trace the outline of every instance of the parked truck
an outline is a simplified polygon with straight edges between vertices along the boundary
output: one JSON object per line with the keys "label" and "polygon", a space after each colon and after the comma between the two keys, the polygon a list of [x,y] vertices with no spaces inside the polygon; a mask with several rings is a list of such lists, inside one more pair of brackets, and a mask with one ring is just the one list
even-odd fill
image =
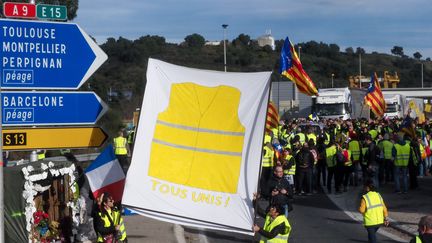
{"label": "parked truck", "polygon": [[365,89],[351,88],[338,88],[320,89],[318,92],[318,96],[313,99],[313,110],[319,117],[326,118],[339,118],[344,120],[351,119],[366,118],[370,118],[370,108],[364,102],[364,98],[367,92]]}
{"label": "parked truck", "polygon": [[400,94],[384,94],[384,97],[386,105],[386,110],[384,116],[391,118],[404,118],[408,110],[408,104],[404,95]]}

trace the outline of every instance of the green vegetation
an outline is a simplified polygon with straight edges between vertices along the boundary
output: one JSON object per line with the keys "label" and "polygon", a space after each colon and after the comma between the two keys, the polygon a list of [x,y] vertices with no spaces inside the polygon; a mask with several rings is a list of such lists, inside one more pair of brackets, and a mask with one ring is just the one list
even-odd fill
{"label": "green vegetation", "polygon": [[[121,37],[118,39],[110,38],[101,46],[110,59],[92,76],[83,89],[96,91],[102,99],[109,104],[112,111],[100,121],[111,135],[118,128],[124,119],[130,120],[135,109],[140,107],[146,84],[146,68],[149,57],[184,66],[202,69],[223,70],[223,45],[204,45],[204,37],[195,33],[185,37],[185,41],[180,44],[167,43],[164,37],[147,35],[135,40],[129,40]],[[318,87],[322,88],[331,87],[331,75],[334,74],[334,81],[335,87],[343,87],[348,86],[348,76],[359,74],[359,57],[361,53],[362,67],[362,74],[367,76],[376,71],[381,78],[384,71],[397,72],[401,81],[399,87],[421,87],[421,63],[424,63],[424,87],[432,87],[432,65],[430,58],[422,59],[421,53],[417,52],[411,58],[405,55],[402,47],[395,46],[389,51],[393,54],[367,53],[360,47],[355,48],[349,47],[342,52],[337,44],[329,44],[313,41],[298,43],[295,48],[301,47],[301,60],[304,68]],[[248,35],[240,34],[236,39],[227,42],[227,64],[229,72],[242,72],[273,71],[272,81],[289,81],[278,74],[280,49],[284,40],[276,40],[276,50],[274,51],[268,46],[260,47],[256,40],[252,40]]]}

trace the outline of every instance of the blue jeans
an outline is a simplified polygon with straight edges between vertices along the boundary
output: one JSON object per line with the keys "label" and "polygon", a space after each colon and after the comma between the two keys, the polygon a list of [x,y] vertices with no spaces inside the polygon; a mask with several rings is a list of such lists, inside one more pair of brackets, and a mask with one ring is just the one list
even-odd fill
{"label": "blue jeans", "polygon": [[432,157],[426,157],[425,162],[425,168],[426,166],[425,171],[427,172],[429,171],[432,164]]}
{"label": "blue jeans", "polygon": [[288,213],[289,215],[288,208],[288,204],[284,204],[286,205],[283,205],[284,211],[285,209],[285,215],[287,219],[288,217]]}
{"label": "blue jeans", "polygon": [[400,176],[402,177],[403,187],[403,192],[407,192],[408,188],[408,182],[407,171],[407,167],[405,166],[395,166],[394,169],[394,176],[396,191],[400,192]]}
{"label": "blue jeans", "polygon": [[426,171],[425,159],[424,161],[423,159],[419,161],[419,166],[418,164],[419,172],[419,176],[424,176]]}
{"label": "blue jeans", "polygon": [[366,229],[368,233],[368,243],[375,243],[377,242],[376,237],[376,233],[380,226],[367,226]]}

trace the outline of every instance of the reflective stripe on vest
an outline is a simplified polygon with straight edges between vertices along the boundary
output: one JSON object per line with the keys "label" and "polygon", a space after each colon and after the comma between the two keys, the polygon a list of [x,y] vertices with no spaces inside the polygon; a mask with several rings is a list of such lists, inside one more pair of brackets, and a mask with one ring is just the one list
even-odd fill
{"label": "reflective stripe on vest", "polygon": [[127,139],[123,137],[119,136],[119,137],[114,138],[114,144],[115,154],[118,155],[127,155],[127,151],[126,147]]}
{"label": "reflective stripe on vest", "polygon": [[282,223],[286,224],[285,225],[285,230],[284,234],[279,234],[273,238],[271,239],[265,238],[267,237],[261,236],[261,238],[260,243],[268,242],[269,243],[284,243],[288,242],[289,235],[291,230],[291,227],[287,219],[284,215],[281,215],[277,216],[273,221],[271,217],[272,216],[267,215],[265,221],[265,223],[263,229],[264,230],[268,232],[271,232],[274,228]]}
{"label": "reflective stripe on vest", "polygon": [[[238,117],[241,92],[236,88],[224,85],[209,87],[191,83],[175,83],[171,85],[167,109],[158,114],[151,147],[148,175],[163,180],[173,183],[213,191],[232,193],[237,192],[242,159],[242,154],[244,142],[245,130]],[[203,180],[203,178],[212,178],[212,180]]]}
{"label": "reflective stripe on vest", "polygon": [[407,166],[409,161],[409,157],[411,148],[409,144],[406,143],[405,145],[396,144],[394,145],[396,150],[395,166]]}
{"label": "reflective stripe on vest", "polygon": [[384,205],[382,198],[379,193],[373,191],[369,191],[367,194],[363,195],[363,199],[365,200],[366,204],[366,211],[364,215],[364,224],[365,226],[369,226],[383,224],[384,222],[384,215],[383,211]]}
{"label": "reflective stripe on vest", "polygon": [[352,152],[353,160],[356,161],[360,160],[360,155],[361,151],[360,149],[360,145],[359,141],[355,140],[353,140],[349,142],[348,147],[351,152]]}

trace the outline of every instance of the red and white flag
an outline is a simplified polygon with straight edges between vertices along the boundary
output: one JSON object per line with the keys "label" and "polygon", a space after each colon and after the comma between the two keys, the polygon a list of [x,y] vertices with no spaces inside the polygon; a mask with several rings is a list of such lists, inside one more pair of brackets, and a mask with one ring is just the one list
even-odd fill
{"label": "red and white flag", "polygon": [[102,152],[85,171],[91,190],[93,194],[94,198],[96,198],[102,193],[108,192],[112,196],[115,201],[121,201],[123,193],[125,181],[125,175],[114,153],[112,145],[110,143]]}

